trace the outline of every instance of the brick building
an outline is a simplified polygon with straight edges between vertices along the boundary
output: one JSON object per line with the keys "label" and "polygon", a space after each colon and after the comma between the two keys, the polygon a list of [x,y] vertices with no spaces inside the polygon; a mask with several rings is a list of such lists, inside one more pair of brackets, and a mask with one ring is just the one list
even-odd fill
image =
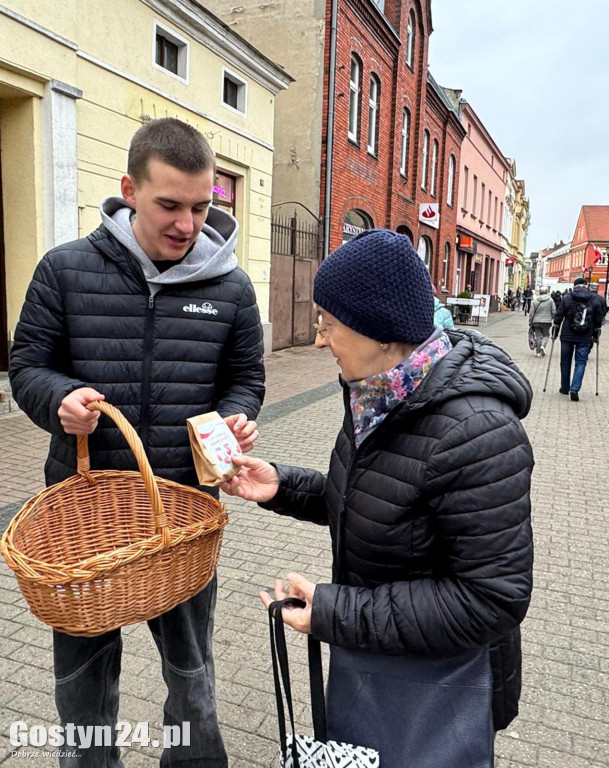
{"label": "brick building", "polygon": [[[273,187],[272,199],[275,211],[288,211],[294,223],[314,212],[323,234],[323,255],[362,230],[374,227],[390,228],[409,235],[439,288],[452,295],[455,286],[457,189],[459,184],[460,146],[465,133],[450,95],[428,73],[428,42],[432,31],[431,0],[300,0],[297,5],[286,0],[264,5],[255,0],[207,0],[206,5],[273,60],[282,64],[296,80],[287,91],[277,95]],[[271,305],[277,313],[272,325],[278,329],[292,328],[291,343],[306,341],[307,304],[316,262],[309,269],[295,247],[293,270],[285,261],[284,254],[275,254],[271,274]],[[293,290],[293,308],[289,316],[286,297]]]}
{"label": "brick building", "polygon": [[[359,231],[373,226],[390,228],[407,234],[430,270],[433,281],[448,292],[452,292],[455,269],[456,197],[461,142],[465,134],[454,107],[447,95],[428,72],[427,63],[429,37],[432,31],[430,3],[390,0],[377,4],[364,0],[339,1],[336,28],[334,107],[330,102],[332,83],[329,77],[324,84],[324,113],[331,117],[323,125],[321,166],[322,174],[320,204],[327,226],[327,248],[332,250]],[[325,70],[332,72],[333,24],[327,28],[325,51]],[[326,191],[330,189],[330,207],[326,207]]]}
{"label": "brick building", "polygon": [[609,272],[607,265],[607,257],[609,246],[609,206],[603,205],[584,205],[581,209],[573,237],[567,265],[569,272],[569,281],[573,282],[577,277],[585,277],[592,281],[599,283],[599,292],[607,295],[607,276]]}

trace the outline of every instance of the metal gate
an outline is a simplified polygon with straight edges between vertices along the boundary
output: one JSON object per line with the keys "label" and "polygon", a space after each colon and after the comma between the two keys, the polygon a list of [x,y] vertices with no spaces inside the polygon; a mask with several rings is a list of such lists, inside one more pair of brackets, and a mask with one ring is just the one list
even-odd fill
{"label": "metal gate", "polygon": [[[272,325],[273,339],[272,348],[276,349],[313,343],[315,337],[313,303],[313,281],[323,253],[322,223],[301,203],[283,203],[273,206],[271,226],[272,239],[271,256],[270,318]],[[299,205],[305,213],[295,211],[291,214],[283,212],[290,205]]]}

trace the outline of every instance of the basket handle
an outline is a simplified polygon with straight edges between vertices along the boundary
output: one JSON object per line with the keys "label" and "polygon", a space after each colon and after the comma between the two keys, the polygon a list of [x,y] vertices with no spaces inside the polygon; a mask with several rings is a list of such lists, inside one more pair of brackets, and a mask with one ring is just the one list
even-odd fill
{"label": "basket handle", "polygon": [[[100,411],[111,418],[124,436],[136,459],[151,504],[155,527],[155,534],[161,534],[163,549],[170,545],[170,532],[160,493],[141,440],[132,426],[117,408],[103,401],[91,401],[86,407],[92,411]],[[87,434],[77,435],[77,472],[91,483],[95,482],[90,474],[90,460]]]}

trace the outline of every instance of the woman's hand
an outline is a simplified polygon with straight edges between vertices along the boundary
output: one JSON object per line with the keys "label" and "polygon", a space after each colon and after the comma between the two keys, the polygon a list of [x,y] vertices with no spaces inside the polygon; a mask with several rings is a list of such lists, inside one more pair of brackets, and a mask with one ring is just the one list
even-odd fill
{"label": "woman's hand", "polygon": [[289,584],[288,592],[285,591],[285,586],[282,580],[278,579],[275,582],[275,598],[271,597],[266,591],[260,591],[259,596],[266,608],[275,600],[281,600],[287,597],[296,597],[306,602],[306,608],[296,608],[292,606],[285,606],[282,610],[282,617],[285,624],[304,634],[311,634],[312,605],[315,585],[299,574],[290,572],[286,577]]}
{"label": "woman's hand", "polygon": [[232,432],[240,446],[243,453],[250,452],[259,434],[256,421],[248,420],[246,415],[242,413],[225,417],[224,420]]}
{"label": "woman's hand", "polygon": [[238,473],[229,480],[220,484],[220,488],[227,494],[233,496],[238,496],[249,501],[264,502],[271,500],[276,494],[279,487],[279,476],[277,470],[270,464],[260,459],[243,455],[236,455],[231,458],[234,465],[240,468]]}

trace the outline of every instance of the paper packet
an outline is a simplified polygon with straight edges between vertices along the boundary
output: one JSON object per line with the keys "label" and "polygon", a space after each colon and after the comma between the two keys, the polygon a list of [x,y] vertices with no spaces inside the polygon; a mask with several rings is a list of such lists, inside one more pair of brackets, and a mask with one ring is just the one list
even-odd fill
{"label": "paper packet", "polygon": [[215,486],[235,475],[238,470],[232,462],[233,455],[242,453],[240,446],[227,424],[216,411],[187,418],[187,424],[194,463],[200,485]]}

